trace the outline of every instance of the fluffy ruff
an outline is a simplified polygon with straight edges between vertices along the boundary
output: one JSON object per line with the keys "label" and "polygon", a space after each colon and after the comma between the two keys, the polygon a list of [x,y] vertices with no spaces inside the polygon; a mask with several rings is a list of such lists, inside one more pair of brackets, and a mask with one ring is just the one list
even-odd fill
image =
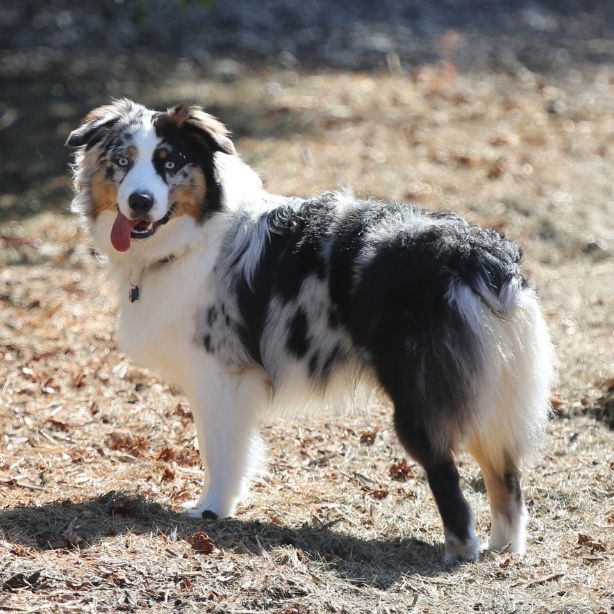
{"label": "fluffy ruff", "polygon": [[455,214],[429,211],[412,206],[356,199],[350,192],[330,193],[309,200],[268,195],[255,173],[238,158],[223,126],[199,108],[181,105],[160,114],[124,99],[93,111],[67,141],[76,148],[74,209],[83,216],[99,250],[106,255],[119,292],[119,340],[123,351],[183,389],[192,406],[206,481],[191,513],[230,516],[263,463],[263,447],[258,432],[259,419],[276,411],[306,411],[321,406],[365,405],[375,389],[391,401],[398,438],[411,456],[423,466],[443,521],[447,561],[477,558],[481,548],[471,512],[461,492],[454,453],[467,448],[482,468],[492,511],[491,547],[524,551],[526,514],[520,486],[520,461],[539,441],[548,415],[552,362],[551,344],[536,296],[519,272],[519,248],[495,232],[471,225]]}

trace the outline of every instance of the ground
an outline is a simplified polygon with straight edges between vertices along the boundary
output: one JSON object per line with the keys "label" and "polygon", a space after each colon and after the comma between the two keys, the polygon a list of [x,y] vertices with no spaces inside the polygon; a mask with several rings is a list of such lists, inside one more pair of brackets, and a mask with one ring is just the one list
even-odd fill
{"label": "ground", "polygon": [[[350,70],[343,54],[308,64],[299,50],[270,62],[254,62],[246,43],[229,59],[219,59],[215,40],[211,60],[156,58],[153,66],[135,51],[140,74],[123,54],[116,69],[108,57],[83,59],[84,73],[55,55],[36,73],[37,52],[24,52],[15,25],[0,66],[5,98],[0,103],[0,138],[4,138],[0,227],[0,611],[65,612],[143,611],[320,613],[325,612],[614,612],[614,297],[613,284],[614,190],[609,176],[614,160],[614,72],[594,57],[574,55],[560,68],[554,60],[528,68],[502,69],[472,61],[461,40],[493,41],[485,34],[444,32],[421,61],[409,64],[412,49],[384,54],[383,68],[367,54]],[[183,98],[203,102],[234,130],[236,147],[275,193],[308,195],[351,184],[357,194],[454,210],[475,222],[495,227],[522,245],[526,275],[539,292],[557,349],[558,377],[552,398],[553,414],[543,446],[526,464],[523,483],[530,514],[528,551],[524,557],[488,550],[477,563],[444,566],[440,520],[422,472],[396,443],[387,406],[363,407],[352,413],[278,419],[263,426],[272,462],[235,518],[223,521],[197,520],[181,515],[181,503],[198,495],[201,476],[190,410],[182,395],[120,354],[114,338],[116,303],[112,286],[75,218],[68,213],[70,182],[62,141],[90,105],[106,102],[109,93],[130,95],[151,106],[163,107]],[[478,467],[468,456],[459,458],[464,491],[474,509],[481,536],[489,535],[488,505]],[[552,23],[568,27],[567,16],[527,7],[552,51]],[[611,51],[603,31],[568,39],[578,48]],[[0,26],[25,4],[42,20],[36,2],[9,3]],[[94,78],[102,65],[115,80],[101,85]],[[579,11],[576,34],[596,16]],[[69,43],[60,43],[58,54],[72,52]]]}

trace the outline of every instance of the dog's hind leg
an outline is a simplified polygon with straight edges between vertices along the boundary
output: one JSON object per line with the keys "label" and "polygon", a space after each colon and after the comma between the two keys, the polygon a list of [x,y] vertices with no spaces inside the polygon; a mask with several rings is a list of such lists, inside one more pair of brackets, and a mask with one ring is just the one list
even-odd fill
{"label": "dog's hind leg", "polygon": [[549,390],[552,377],[552,349],[545,324],[534,293],[529,289],[519,292],[514,314],[506,321],[486,313],[487,324],[484,330],[484,356],[482,376],[474,404],[471,428],[467,429],[465,446],[480,465],[490,503],[492,521],[490,546],[496,550],[508,545],[511,552],[521,553],[525,550],[527,514],[520,486],[520,464],[537,446],[543,434],[549,413]]}
{"label": "dog's hind leg", "polygon": [[491,512],[491,527],[490,548],[499,549],[507,546],[511,552],[523,554],[525,548],[527,515],[520,485],[520,472],[517,465],[508,454],[502,455],[503,461],[497,464],[488,455],[486,446],[479,442],[474,442],[469,448],[470,453],[480,465],[489,499]]}
{"label": "dog's hind leg", "polygon": [[200,456],[206,473],[202,494],[192,509],[187,509],[191,515],[200,516],[206,511],[221,518],[233,515],[237,504],[246,494],[250,483],[262,468],[264,447],[258,431],[258,421],[261,409],[267,398],[267,389],[261,378],[243,373],[238,377],[224,373],[217,373],[215,377],[203,377],[199,382],[198,389],[188,392],[197,431]]}
{"label": "dog's hind leg", "polygon": [[444,525],[445,543],[445,561],[451,563],[460,560],[474,560],[480,555],[481,543],[475,532],[475,525],[472,512],[460,489],[459,476],[452,450],[451,441],[443,445],[439,436],[435,442],[431,430],[421,427],[418,420],[412,419],[411,413],[395,405],[395,427],[400,440],[411,456],[425,468],[428,481]]}

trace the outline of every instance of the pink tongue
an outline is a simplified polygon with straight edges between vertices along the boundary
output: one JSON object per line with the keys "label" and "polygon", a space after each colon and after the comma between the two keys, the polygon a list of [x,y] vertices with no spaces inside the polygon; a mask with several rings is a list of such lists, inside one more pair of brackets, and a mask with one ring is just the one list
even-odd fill
{"label": "pink tongue", "polygon": [[127,218],[119,211],[118,212],[112,228],[110,236],[113,247],[118,251],[122,252],[126,251],[130,248],[131,238],[131,231],[141,220],[131,220]]}

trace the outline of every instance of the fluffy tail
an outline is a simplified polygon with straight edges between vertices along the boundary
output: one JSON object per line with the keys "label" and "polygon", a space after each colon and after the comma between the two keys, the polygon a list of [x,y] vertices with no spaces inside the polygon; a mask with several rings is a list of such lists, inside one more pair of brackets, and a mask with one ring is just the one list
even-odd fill
{"label": "fluffy tail", "polygon": [[476,441],[495,467],[504,467],[507,457],[518,461],[539,443],[550,411],[549,393],[553,378],[553,351],[549,335],[535,292],[526,286],[518,275],[513,275],[495,289],[486,276],[474,277],[471,286],[459,280],[451,285],[448,297],[479,340],[482,357],[481,372],[474,400],[475,407],[471,414],[470,425],[463,437],[468,445]]}

